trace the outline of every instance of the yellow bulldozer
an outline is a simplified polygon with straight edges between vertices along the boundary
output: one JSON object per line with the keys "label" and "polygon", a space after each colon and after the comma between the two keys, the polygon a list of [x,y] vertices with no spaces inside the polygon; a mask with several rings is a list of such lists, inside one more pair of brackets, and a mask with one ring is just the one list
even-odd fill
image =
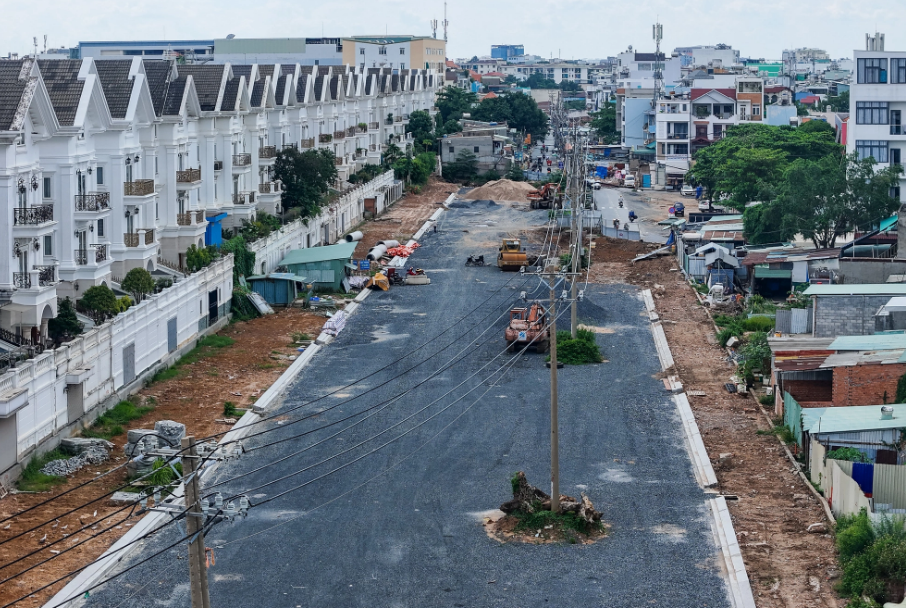
{"label": "yellow bulldozer", "polygon": [[521,267],[529,265],[529,260],[518,239],[504,238],[498,254],[497,263],[498,267],[504,271],[519,271]]}

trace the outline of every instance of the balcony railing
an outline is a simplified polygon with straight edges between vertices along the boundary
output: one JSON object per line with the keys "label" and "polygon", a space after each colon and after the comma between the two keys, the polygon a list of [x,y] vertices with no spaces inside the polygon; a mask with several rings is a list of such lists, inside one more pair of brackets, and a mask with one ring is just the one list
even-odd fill
{"label": "balcony railing", "polygon": [[154,179],[141,179],[130,182],[124,182],[124,196],[146,196],[154,193]]}
{"label": "balcony railing", "polygon": [[365,133],[366,133],[368,129],[368,125],[364,123],[356,126],[356,132],[360,134]]}
{"label": "balcony railing", "polygon": [[373,151],[371,152],[377,151],[377,144],[369,144],[369,148],[368,146],[369,151]]}
{"label": "balcony railing", "polygon": [[394,121],[393,117],[387,117],[385,120],[385,124],[390,125],[392,125]]}
{"label": "balcony railing", "polygon": [[27,289],[31,287],[30,274],[27,272],[13,272],[13,283],[14,287],[21,289]]}
{"label": "balcony railing", "polygon": [[332,136],[329,134],[319,134],[318,139],[319,143],[328,143],[332,140]]}
{"label": "balcony railing", "polygon": [[902,125],[891,125],[890,128],[890,135],[902,135],[903,133],[903,129]]}
{"label": "balcony railing", "polygon": [[33,342],[31,338],[29,337],[17,334],[5,329],[0,328],[0,339],[14,345],[21,347],[27,347],[34,348],[35,352],[40,353],[44,351],[44,345],[38,342]]}
{"label": "balcony railing", "polygon": [[380,123],[378,122],[369,122],[368,125],[368,129],[374,131],[374,130],[378,130],[380,127]]}
{"label": "balcony railing", "polygon": [[264,194],[275,193],[278,191],[276,185],[272,182],[267,182],[265,183],[260,183],[258,186],[258,192]]}
{"label": "balcony railing", "polygon": [[403,121],[403,117],[399,115],[398,115],[394,117],[394,122],[396,123],[400,123]]}
{"label": "balcony railing", "polygon": [[83,194],[75,195],[75,205],[76,211],[86,211],[93,212],[102,211],[108,209],[110,196],[109,192],[97,192],[95,193]]}
{"label": "balcony railing", "polygon": [[338,140],[345,139],[347,133],[343,130],[338,130],[340,131],[335,131],[333,134],[333,139]]}
{"label": "balcony railing", "polygon": [[201,181],[201,171],[199,167],[194,169],[190,168],[182,171],[177,171],[177,183],[190,183],[197,182]]}
{"label": "balcony railing", "polygon": [[217,171],[221,171],[223,168],[223,161],[221,160],[215,160],[214,163],[214,170]]}
{"label": "balcony railing", "polygon": [[153,244],[155,240],[154,237],[154,229],[150,229],[145,231],[145,237],[144,241],[145,245],[149,245]]}
{"label": "balcony railing", "polygon": [[192,212],[186,213],[177,213],[177,225],[182,226],[190,226],[192,223]]}
{"label": "balcony railing", "polygon": [[53,205],[40,205],[40,206],[20,208],[14,208],[14,225],[36,225],[53,221]]}
{"label": "balcony railing", "polygon": [[299,148],[298,144],[294,143],[286,143],[282,145],[282,149],[284,150],[291,149],[297,149]]}
{"label": "balcony railing", "polygon": [[253,191],[234,193],[232,197],[234,204],[250,204],[255,202],[255,192]]}
{"label": "balcony railing", "polygon": [[344,158],[342,157],[335,157],[334,160],[336,166],[340,166],[344,164]]}
{"label": "balcony railing", "polygon": [[50,285],[56,282],[56,265],[37,265],[33,268],[39,271],[39,285],[43,287]]}
{"label": "balcony railing", "polygon": [[277,152],[276,146],[265,146],[259,148],[259,159],[269,159],[276,158]]}
{"label": "balcony railing", "polygon": [[76,249],[74,252],[74,259],[76,264],[82,266],[87,265],[88,261],[88,255],[87,250],[81,249]]}
{"label": "balcony railing", "polygon": [[139,237],[138,233],[124,233],[124,243],[126,247],[138,247],[139,241]]}
{"label": "balcony railing", "polygon": [[105,262],[108,258],[108,244],[99,244],[95,246],[95,259],[97,263]]}
{"label": "balcony railing", "polygon": [[201,224],[205,222],[205,213],[203,210],[199,210],[195,212],[196,216],[196,223]]}
{"label": "balcony railing", "polygon": [[309,149],[314,148],[315,142],[314,143],[314,138],[309,138],[305,139],[301,139],[300,143],[300,147],[303,149]]}
{"label": "balcony railing", "polygon": [[351,137],[355,136],[356,134],[356,128],[357,127],[353,126],[352,127],[348,127],[345,132],[346,136]]}
{"label": "balcony railing", "polygon": [[671,133],[667,135],[667,139],[670,140],[683,139],[681,140],[688,139],[689,139],[689,134],[687,133]]}
{"label": "balcony railing", "polygon": [[410,115],[408,114],[403,114],[402,116],[402,120],[404,121],[408,121],[410,117]]}
{"label": "balcony railing", "polygon": [[251,165],[251,153],[232,154],[232,163],[234,167],[242,167]]}

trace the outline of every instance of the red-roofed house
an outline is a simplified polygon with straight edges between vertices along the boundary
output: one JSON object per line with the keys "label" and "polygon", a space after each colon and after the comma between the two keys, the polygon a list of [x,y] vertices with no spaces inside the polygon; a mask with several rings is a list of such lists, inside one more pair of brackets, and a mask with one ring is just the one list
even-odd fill
{"label": "red-roofed house", "polygon": [[481,98],[482,100],[489,99],[493,99],[498,97],[498,95],[493,92],[489,92]]}
{"label": "red-roofed house", "polygon": [[770,86],[765,87],[764,94],[767,101],[770,105],[776,105],[785,106],[792,105],[793,101],[793,93],[791,89],[785,86]]}
{"label": "red-roofed house", "polygon": [[800,102],[804,105],[817,105],[820,101],[820,97],[815,95],[811,95],[801,99]]}

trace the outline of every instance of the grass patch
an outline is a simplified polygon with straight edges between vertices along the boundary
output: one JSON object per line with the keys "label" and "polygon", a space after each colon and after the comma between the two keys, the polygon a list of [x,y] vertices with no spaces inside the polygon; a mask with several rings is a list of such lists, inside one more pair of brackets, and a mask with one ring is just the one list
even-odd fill
{"label": "grass patch", "polygon": [[90,428],[82,431],[82,437],[99,438],[108,440],[125,432],[124,425],[143,416],[155,408],[148,406],[138,406],[129,400],[124,400],[97,418]]}
{"label": "grass patch", "polygon": [[518,512],[512,513],[518,522],[515,528],[518,531],[526,531],[543,530],[547,526],[552,525],[555,529],[570,530],[584,534],[588,534],[603,531],[603,524],[597,522],[592,524],[580,518],[574,513],[562,513],[556,514],[550,511],[542,510],[536,510],[532,513]]}
{"label": "grass patch", "polygon": [[305,341],[309,341],[312,339],[310,335],[304,332],[294,331],[291,335],[291,339],[293,343]]}
{"label": "grass patch", "polygon": [[276,367],[276,365],[268,363],[259,363],[255,366],[259,369],[263,370],[272,369]]}
{"label": "grass patch", "polygon": [[58,449],[55,449],[42,455],[33,457],[28,463],[24,469],[17,483],[18,489],[22,491],[39,492],[47,491],[59,484],[65,483],[65,477],[49,475],[43,474],[40,470],[48,463],[52,461],[69,458],[69,456]]}
{"label": "grass patch", "polygon": [[762,435],[777,435],[784,443],[789,445],[797,442],[796,439],[792,431],[787,427],[783,425],[777,425],[769,430],[757,430],[755,434]]}
{"label": "grass patch", "polygon": [[216,369],[211,369],[205,373],[209,376],[215,377],[219,377],[219,371]]}
{"label": "grass patch", "polygon": [[237,415],[237,411],[236,404],[230,401],[225,401],[223,411],[224,416],[228,418],[232,418]]}
{"label": "grass patch", "polygon": [[764,406],[768,406],[774,403],[774,395],[762,395],[758,397],[759,403]]}
{"label": "grass patch", "polygon": [[[184,367],[198,362],[205,358],[216,354],[219,350],[230,346],[235,343],[235,339],[225,336],[215,335],[211,335],[200,340],[194,348],[181,358],[172,366],[166,369],[158,371],[150,380],[149,385],[181,377],[187,372]],[[209,375],[215,376],[220,374],[214,369],[213,373],[208,372]]]}

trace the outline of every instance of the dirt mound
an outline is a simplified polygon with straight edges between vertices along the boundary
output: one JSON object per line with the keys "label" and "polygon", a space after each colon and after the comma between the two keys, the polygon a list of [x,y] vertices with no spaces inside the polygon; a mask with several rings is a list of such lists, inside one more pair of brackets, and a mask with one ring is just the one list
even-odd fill
{"label": "dirt mound", "polygon": [[473,200],[482,200],[505,201],[528,203],[527,194],[536,190],[533,186],[526,182],[517,182],[505,179],[490,181],[480,187],[473,189],[466,194],[461,198]]}

